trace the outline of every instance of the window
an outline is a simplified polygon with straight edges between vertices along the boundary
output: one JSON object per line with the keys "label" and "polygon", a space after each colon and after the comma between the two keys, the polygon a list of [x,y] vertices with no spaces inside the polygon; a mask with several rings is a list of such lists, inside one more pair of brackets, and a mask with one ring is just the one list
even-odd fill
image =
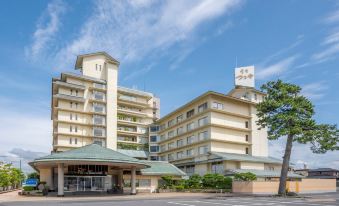
{"label": "window", "polygon": [[245,128],[249,128],[249,122],[247,120],[245,123]]}
{"label": "window", "polygon": [[73,91],[74,90],[70,89],[70,95],[73,95]]}
{"label": "window", "polygon": [[177,123],[181,122],[183,119],[183,115],[179,115],[176,119],[177,119]]}
{"label": "window", "polygon": [[157,136],[150,136],[150,142],[157,142]]}
{"label": "window", "polygon": [[69,144],[72,144],[72,138],[69,139]]}
{"label": "window", "polygon": [[159,126],[155,125],[154,126],[150,126],[150,132],[155,132],[159,131]]}
{"label": "window", "polygon": [[74,140],[75,144],[79,143],[78,142],[78,139],[76,137]]}
{"label": "window", "polygon": [[73,130],[73,128],[71,124],[70,126],[70,132],[74,131]]}
{"label": "window", "polygon": [[94,92],[93,94],[93,98],[97,100],[104,100],[105,95],[104,94],[103,92]]}
{"label": "window", "polygon": [[78,96],[78,90],[75,90],[75,96]]}
{"label": "window", "polygon": [[98,64],[96,64],[95,66],[96,72],[98,69]]}
{"label": "window", "polygon": [[70,113],[70,119],[71,121],[73,116],[72,113]]}
{"label": "window", "polygon": [[181,152],[177,152],[177,159],[180,159],[184,157],[184,155],[183,151],[179,151]]}
{"label": "window", "polygon": [[248,153],[249,155],[249,148],[246,147],[245,151],[247,155]]}
{"label": "window", "polygon": [[249,141],[249,135],[246,135],[246,141]]}
{"label": "window", "polygon": [[187,144],[190,144],[194,142],[195,136],[193,135],[188,137],[187,138]]}
{"label": "window", "polygon": [[254,99],[257,100],[257,94],[254,94]]}
{"label": "window", "polygon": [[97,125],[104,125],[105,121],[104,122],[104,117],[99,115],[94,115],[93,119],[93,123]]}
{"label": "window", "polygon": [[102,65],[99,65],[99,69],[101,72],[102,69]]}
{"label": "window", "polygon": [[159,157],[157,156],[150,156],[150,160],[153,161],[158,161],[159,159]]}
{"label": "window", "polygon": [[75,108],[78,109],[78,103],[75,103]]}
{"label": "window", "polygon": [[105,107],[104,105],[95,103],[94,105],[93,103],[93,111],[97,113],[104,113]]}
{"label": "window", "polygon": [[186,155],[189,157],[193,155],[194,155],[194,150],[192,149],[190,149],[186,151]]}
{"label": "window", "polygon": [[169,131],[168,134],[168,138],[170,138],[174,136],[174,131],[172,130],[173,131]]}
{"label": "window", "polygon": [[162,152],[166,151],[166,145],[161,145],[160,148],[161,153]]}
{"label": "window", "polygon": [[168,159],[169,161],[174,160],[174,155],[172,154],[168,154]]}
{"label": "window", "polygon": [[161,156],[160,159],[162,161],[166,161],[166,156]]}
{"label": "window", "polygon": [[168,127],[170,127],[174,125],[175,124],[175,120],[173,119],[169,121],[168,122]]}
{"label": "window", "polygon": [[205,111],[207,108],[208,106],[206,101],[205,103],[204,103],[199,106],[198,107],[198,111],[199,113]]}
{"label": "window", "polygon": [[75,132],[78,132],[78,128],[79,127],[75,126]]}
{"label": "window", "polygon": [[179,147],[183,146],[183,139],[179,139],[181,140],[177,140],[177,147]]}
{"label": "window", "polygon": [[175,143],[173,142],[169,143],[168,144],[168,149],[172,149],[175,148]]}
{"label": "window", "polygon": [[223,104],[218,102],[213,102],[212,107],[214,109],[224,110],[223,109]]}
{"label": "window", "polygon": [[163,125],[160,125],[159,129],[160,131],[165,129],[165,124],[161,124]]}
{"label": "window", "polygon": [[103,142],[99,140],[95,140],[93,143],[98,145],[103,146]]}
{"label": "window", "polygon": [[162,141],[166,139],[166,136],[165,135],[161,135],[160,138],[161,142]]}
{"label": "window", "polygon": [[211,169],[213,173],[223,173],[224,171],[224,167],[222,162],[213,162],[211,165]]}
{"label": "window", "polygon": [[150,146],[150,152],[159,152],[159,146]]}
{"label": "window", "polygon": [[194,174],[195,170],[195,166],[193,165],[187,165],[186,168],[186,173],[190,175],[193,174]]}
{"label": "window", "polygon": [[205,117],[198,120],[198,126],[202,126],[206,125],[208,121],[207,118],[208,117]]}
{"label": "window", "polygon": [[78,116],[79,115],[75,114],[75,120],[78,120]]}
{"label": "window", "polygon": [[202,132],[200,132],[198,136],[199,140],[200,141],[207,140],[208,136],[208,132],[206,131]]}
{"label": "window", "polygon": [[104,129],[100,128],[94,128],[93,131],[93,135],[96,136],[104,136]]}
{"label": "window", "polygon": [[190,131],[194,129],[194,122],[190,122],[192,123],[187,124],[187,131]]}
{"label": "window", "polygon": [[206,145],[204,146],[200,146],[198,150],[199,151],[199,155],[206,154],[208,151],[208,146]]}
{"label": "window", "polygon": [[70,108],[73,108],[73,102],[70,102]]}
{"label": "window", "polygon": [[179,127],[178,129],[177,127],[177,135],[179,135],[183,133],[183,127]]}
{"label": "window", "polygon": [[189,118],[193,116],[194,114],[194,109],[191,110],[186,113],[186,118]]}

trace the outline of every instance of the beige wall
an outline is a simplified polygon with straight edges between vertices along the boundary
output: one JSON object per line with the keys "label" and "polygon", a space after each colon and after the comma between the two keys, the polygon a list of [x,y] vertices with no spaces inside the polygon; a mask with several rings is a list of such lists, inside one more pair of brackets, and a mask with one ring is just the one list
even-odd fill
{"label": "beige wall", "polygon": [[264,170],[265,168],[264,163],[247,162],[246,162],[240,162],[240,169],[249,169]]}
{"label": "beige wall", "polygon": [[227,143],[221,142],[212,141],[211,144],[211,151],[214,152],[234,153],[239,154],[244,154],[246,153],[246,149],[244,148],[248,147],[248,146],[240,144]]}
{"label": "beige wall", "polygon": [[40,174],[40,181],[45,182],[46,182],[46,184],[49,188],[53,190],[54,188],[52,176],[52,170],[51,168],[48,168],[44,169],[40,169],[39,176]]}
{"label": "beige wall", "polygon": [[[336,192],[336,179],[302,179],[302,181],[287,181],[287,186],[288,190],[292,192],[303,193],[317,193]],[[259,194],[276,194],[278,190],[279,185],[278,181],[274,182],[270,181],[257,182],[244,182],[234,181],[232,185],[232,192],[236,193]]]}
{"label": "beige wall", "polygon": [[117,149],[117,89],[118,73],[118,69],[117,65],[107,63],[106,65],[107,69],[107,91],[106,96],[107,94],[106,115],[106,126],[107,148],[109,148],[115,150]]}

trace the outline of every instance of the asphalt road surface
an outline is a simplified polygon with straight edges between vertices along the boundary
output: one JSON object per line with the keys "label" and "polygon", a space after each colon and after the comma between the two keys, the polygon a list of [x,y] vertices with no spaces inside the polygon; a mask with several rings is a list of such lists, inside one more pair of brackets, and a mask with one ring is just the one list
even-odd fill
{"label": "asphalt road surface", "polygon": [[138,199],[138,195],[134,198],[117,200],[118,199],[105,199],[101,200],[100,198],[85,201],[80,198],[74,198],[58,200],[44,200],[42,199],[38,201],[21,201],[15,202],[15,200],[10,202],[4,202],[0,203],[0,206],[61,206],[65,205],[78,206],[289,206],[293,205],[300,206],[339,206],[339,193],[337,193],[318,195],[313,195],[308,198],[287,198],[265,197],[190,197],[182,197],[160,198]]}

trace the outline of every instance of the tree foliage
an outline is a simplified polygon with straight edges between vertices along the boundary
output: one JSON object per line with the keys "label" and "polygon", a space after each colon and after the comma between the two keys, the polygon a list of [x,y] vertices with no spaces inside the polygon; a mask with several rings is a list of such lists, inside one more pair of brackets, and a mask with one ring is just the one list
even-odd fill
{"label": "tree foliage", "polygon": [[241,181],[253,181],[257,179],[256,175],[250,172],[245,172],[247,173],[236,173],[234,176],[234,180]]}
{"label": "tree foliage", "polygon": [[257,105],[257,114],[259,119],[256,123],[262,128],[268,127],[268,139],[273,140],[287,136],[287,139],[282,169],[280,180],[280,184],[278,194],[285,195],[286,180],[291,152],[293,142],[304,144],[311,143],[311,150],[315,153],[324,153],[328,151],[338,150],[339,132],[336,125],[321,124],[317,124],[313,118],[314,114],[314,106],[311,101],[302,95],[302,89],[297,85],[286,83],[280,80],[268,82],[261,87],[262,90],[267,93],[267,97]]}
{"label": "tree foliage", "polygon": [[14,187],[18,187],[21,181],[23,181],[25,177],[22,171],[16,168],[13,168],[11,164],[0,164],[0,187],[5,188],[9,187],[10,186]]}
{"label": "tree foliage", "polygon": [[223,189],[230,189],[232,184],[232,180],[230,177],[226,177],[220,174],[205,174],[202,178],[202,184],[203,188]]}

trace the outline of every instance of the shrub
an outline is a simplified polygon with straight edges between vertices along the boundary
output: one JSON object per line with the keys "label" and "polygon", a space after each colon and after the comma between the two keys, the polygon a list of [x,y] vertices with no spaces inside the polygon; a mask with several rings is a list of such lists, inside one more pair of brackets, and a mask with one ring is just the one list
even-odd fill
{"label": "shrub", "polygon": [[187,188],[198,189],[202,187],[202,180],[201,176],[197,174],[193,174],[193,175],[189,177],[189,179],[185,181],[187,183],[185,184]]}
{"label": "shrub", "polygon": [[245,172],[247,173],[238,173],[234,175],[234,179],[238,181],[253,181],[257,179],[256,175],[250,172]]}
{"label": "shrub", "polygon": [[30,186],[25,186],[23,187],[24,191],[33,191],[34,189],[34,187]]}
{"label": "shrub", "polygon": [[174,183],[173,178],[172,176],[163,176],[161,177],[163,181],[164,182],[162,186],[164,187],[162,188],[168,188],[172,187]]}
{"label": "shrub", "polygon": [[230,189],[232,184],[232,179],[229,177],[224,177],[223,175],[219,174],[207,174],[203,176],[202,180],[202,184],[204,188],[222,189]]}

